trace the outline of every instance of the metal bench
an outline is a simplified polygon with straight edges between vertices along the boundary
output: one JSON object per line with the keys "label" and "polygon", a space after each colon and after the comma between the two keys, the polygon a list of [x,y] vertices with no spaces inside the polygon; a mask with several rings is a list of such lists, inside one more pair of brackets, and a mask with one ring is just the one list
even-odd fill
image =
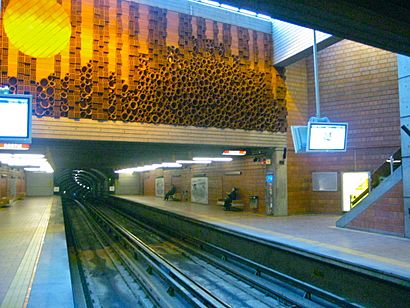
{"label": "metal bench", "polygon": [[174,193],[176,194],[170,195],[170,200],[177,201],[181,201],[182,199],[182,194],[179,192]]}
{"label": "metal bench", "polygon": [[2,206],[9,205],[10,199],[9,197],[1,197],[0,200],[0,206]]}
{"label": "metal bench", "polygon": [[[233,200],[232,203],[231,208],[240,209],[242,209],[243,211],[244,206],[243,201],[240,199],[236,199],[238,200]],[[217,205],[222,205],[223,207],[224,203],[224,199],[217,199]]]}

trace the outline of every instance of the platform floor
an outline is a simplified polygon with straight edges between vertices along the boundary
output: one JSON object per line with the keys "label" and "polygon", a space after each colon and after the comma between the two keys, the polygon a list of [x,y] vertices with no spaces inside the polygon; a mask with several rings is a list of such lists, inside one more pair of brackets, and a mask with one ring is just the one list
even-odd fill
{"label": "platform floor", "polygon": [[56,197],[29,197],[24,200],[16,201],[10,206],[0,208],[0,307],[74,307],[73,301],[69,266],[64,227],[62,221],[61,200]]}
{"label": "platform floor", "polygon": [[332,215],[299,215],[283,217],[274,217],[250,212],[232,211],[224,211],[222,206],[200,204],[176,201],[164,201],[160,198],[147,196],[121,195],[119,197],[176,213],[195,219],[247,234],[270,241],[282,243],[318,254],[338,259],[342,261],[359,265],[410,279],[410,239],[335,227],[336,222],[340,216]]}

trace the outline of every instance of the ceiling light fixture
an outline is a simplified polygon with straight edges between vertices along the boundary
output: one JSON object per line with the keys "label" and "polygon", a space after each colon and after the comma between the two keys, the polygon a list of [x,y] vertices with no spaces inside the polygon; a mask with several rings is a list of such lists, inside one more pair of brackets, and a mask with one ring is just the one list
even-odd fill
{"label": "ceiling light fixture", "polygon": [[229,162],[233,160],[231,157],[199,157],[194,157],[193,160],[196,161],[204,161],[221,162]]}
{"label": "ceiling light fixture", "polygon": [[256,17],[254,16],[257,16],[257,13],[254,12],[249,10],[244,9],[240,9],[239,12],[246,15],[252,16]]}
{"label": "ceiling light fixture", "polygon": [[259,14],[258,12],[257,16],[258,18],[270,21],[272,20],[272,17],[268,16],[269,15]]}
{"label": "ceiling light fixture", "polygon": [[237,12],[239,11],[239,8],[232,6],[224,4],[221,4],[220,7],[227,10]]}
{"label": "ceiling light fixture", "polygon": [[15,154],[5,153],[0,155],[0,163],[8,165],[14,167],[27,167],[24,171],[40,172],[53,173],[54,171],[50,164],[47,160],[43,154]]}
{"label": "ceiling light fixture", "polygon": [[219,7],[220,5],[220,3],[215,1],[205,0],[200,0],[201,3],[207,4],[213,6]]}
{"label": "ceiling light fixture", "polygon": [[176,163],[183,164],[209,164],[213,162],[210,160],[177,160]]}
{"label": "ceiling light fixture", "polygon": [[176,162],[174,163],[169,162],[165,162],[161,164],[163,168],[164,167],[170,167],[177,168],[182,167],[182,164]]}

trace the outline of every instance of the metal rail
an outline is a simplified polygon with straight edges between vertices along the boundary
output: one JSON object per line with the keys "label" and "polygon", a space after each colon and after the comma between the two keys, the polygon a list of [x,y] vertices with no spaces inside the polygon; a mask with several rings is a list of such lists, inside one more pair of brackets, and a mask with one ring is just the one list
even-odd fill
{"label": "metal rail", "polygon": [[[80,220],[82,225],[87,226],[87,230],[93,234],[92,241],[99,243],[102,249],[97,253],[100,258],[103,250],[105,255],[110,259],[115,269],[114,271],[108,270],[108,275],[121,276],[126,285],[128,286],[135,299],[135,305],[138,301],[138,307],[165,307],[169,308],[180,307],[187,307],[186,301],[182,301],[175,297],[168,294],[164,288],[163,283],[155,283],[153,273],[146,273],[145,269],[139,268],[132,263],[136,261],[130,259],[116,243],[111,241],[109,237],[90,215],[91,213],[80,202],[76,201],[78,210],[75,214]],[[89,273],[94,270],[94,267],[86,269],[86,266],[81,266],[82,278],[82,286],[87,300],[86,307],[100,307],[119,303],[114,299],[112,304],[106,302],[107,298],[107,291],[117,294],[121,294],[124,292],[117,293],[111,284],[103,285],[99,282],[95,285],[93,277],[107,277],[106,273],[102,273],[100,268],[97,275]],[[104,305],[102,305],[99,296],[103,296],[105,299]],[[74,241],[78,244],[76,234],[73,234]],[[78,255],[78,261],[82,264],[82,258]],[[127,299],[122,298],[123,303],[126,302],[130,304]],[[111,281],[118,281],[116,277]],[[77,248],[82,246],[77,244]],[[127,277],[130,273],[132,277]],[[132,285],[139,286],[133,288]],[[107,245],[110,241],[111,245]],[[145,291],[138,290],[139,288]],[[108,296],[109,299],[113,296]],[[101,286],[103,291],[100,290]]]}
{"label": "metal rail", "polygon": [[[195,238],[184,237],[182,241],[178,240],[177,244],[193,254],[197,255],[208,262],[233,276],[271,296],[275,297],[290,304],[303,306],[307,305],[311,307],[317,302],[318,305],[329,305],[333,304],[345,307],[357,307],[357,305],[350,303],[345,299],[336,295],[284,274],[228,251],[227,250],[205,242]],[[159,235],[165,239],[176,241],[175,238],[170,239],[170,235],[159,231],[158,226],[150,226],[121,211],[117,208],[111,207],[110,209],[141,227]],[[276,284],[276,289],[261,283],[256,277],[265,277],[273,278]],[[240,268],[246,267],[248,272],[253,272],[253,277],[242,272],[232,268],[231,264],[238,264]],[[302,294],[303,298],[293,295],[296,293]],[[213,255],[211,256],[203,251],[209,252]],[[200,248],[193,250],[192,246]],[[282,291],[286,288],[286,292]]]}
{"label": "metal rail", "polygon": [[86,206],[91,209],[92,209],[93,213],[100,223],[103,223],[105,227],[110,228],[111,232],[115,232],[118,238],[123,238],[127,243],[128,248],[134,248],[134,251],[148,263],[150,264],[150,270],[155,270],[166,282],[173,287],[167,290],[171,293],[177,292],[184,296],[185,299],[193,305],[199,307],[230,307],[230,305],[219,298],[205,288],[200,285],[193,280],[189,278],[173,265],[159,255],[153,250],[130,232],[104,213],[100,211],[95,207],[89,204]]}
{"label": "metal rail", "polygon": [[[75,298],[76,304],[80,307],[85,304],[88,307],[93,307],[93,303],[99,302],[93,295],[87,282],[85,270],[83,266],[81,258],[76,247],[80,247],[79,246],[78,242],[73,230],[72,226],[73,224],[70,215],[68,214],[66,206],[63,206],[63,212],[64,220],[66,225],[65,227],[67,231],[67,242],[73,245],[73,250],[71,255],[70,253],[70,259],[72,262],[70,267],[73,267],[72,263],[76,265],[75,268],[80,278],[82,291],[81,295],[85,298]],[[85,303],[78,304],[77,301],[81,301],[84,299]]]}
{"label": "metal rail", "polygon": [[156,225],[161,226],[174,236],[184,238],[189,237],[199,239],[205,242],[219,247],[269,268],[292,277],[330,293],[333,293],[353,304],[365,306],[384,306],[407,307],[403,304],[410,301],[410,279],[348,262],[339,259],[310,252],[281,243],[267,241],[259,238],[194,219],[161,209],[134,202],[116,197],[110,197],[106,202],[112,204],[149,225]]}

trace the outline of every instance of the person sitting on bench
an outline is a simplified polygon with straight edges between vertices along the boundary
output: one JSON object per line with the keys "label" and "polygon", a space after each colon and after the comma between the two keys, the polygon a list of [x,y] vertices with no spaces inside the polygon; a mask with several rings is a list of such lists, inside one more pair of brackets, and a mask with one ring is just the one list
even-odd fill
{"label": "person sitting on bench", "polygon": [[236,200],[237,196],[237,188],[235,187],[233,187],[232,191],[229,193],[227,195],[224,201],[224,209],[225,211],[229,211],[231,208],[233,199],[234,200]]}
{"label": "person sitting on bench", "polygon": [[175,185],[172,185],[172,188],[165,194],[164,199],[164,200],[168,200],[170,196],[172,196],[176,193],[176,189]]}

